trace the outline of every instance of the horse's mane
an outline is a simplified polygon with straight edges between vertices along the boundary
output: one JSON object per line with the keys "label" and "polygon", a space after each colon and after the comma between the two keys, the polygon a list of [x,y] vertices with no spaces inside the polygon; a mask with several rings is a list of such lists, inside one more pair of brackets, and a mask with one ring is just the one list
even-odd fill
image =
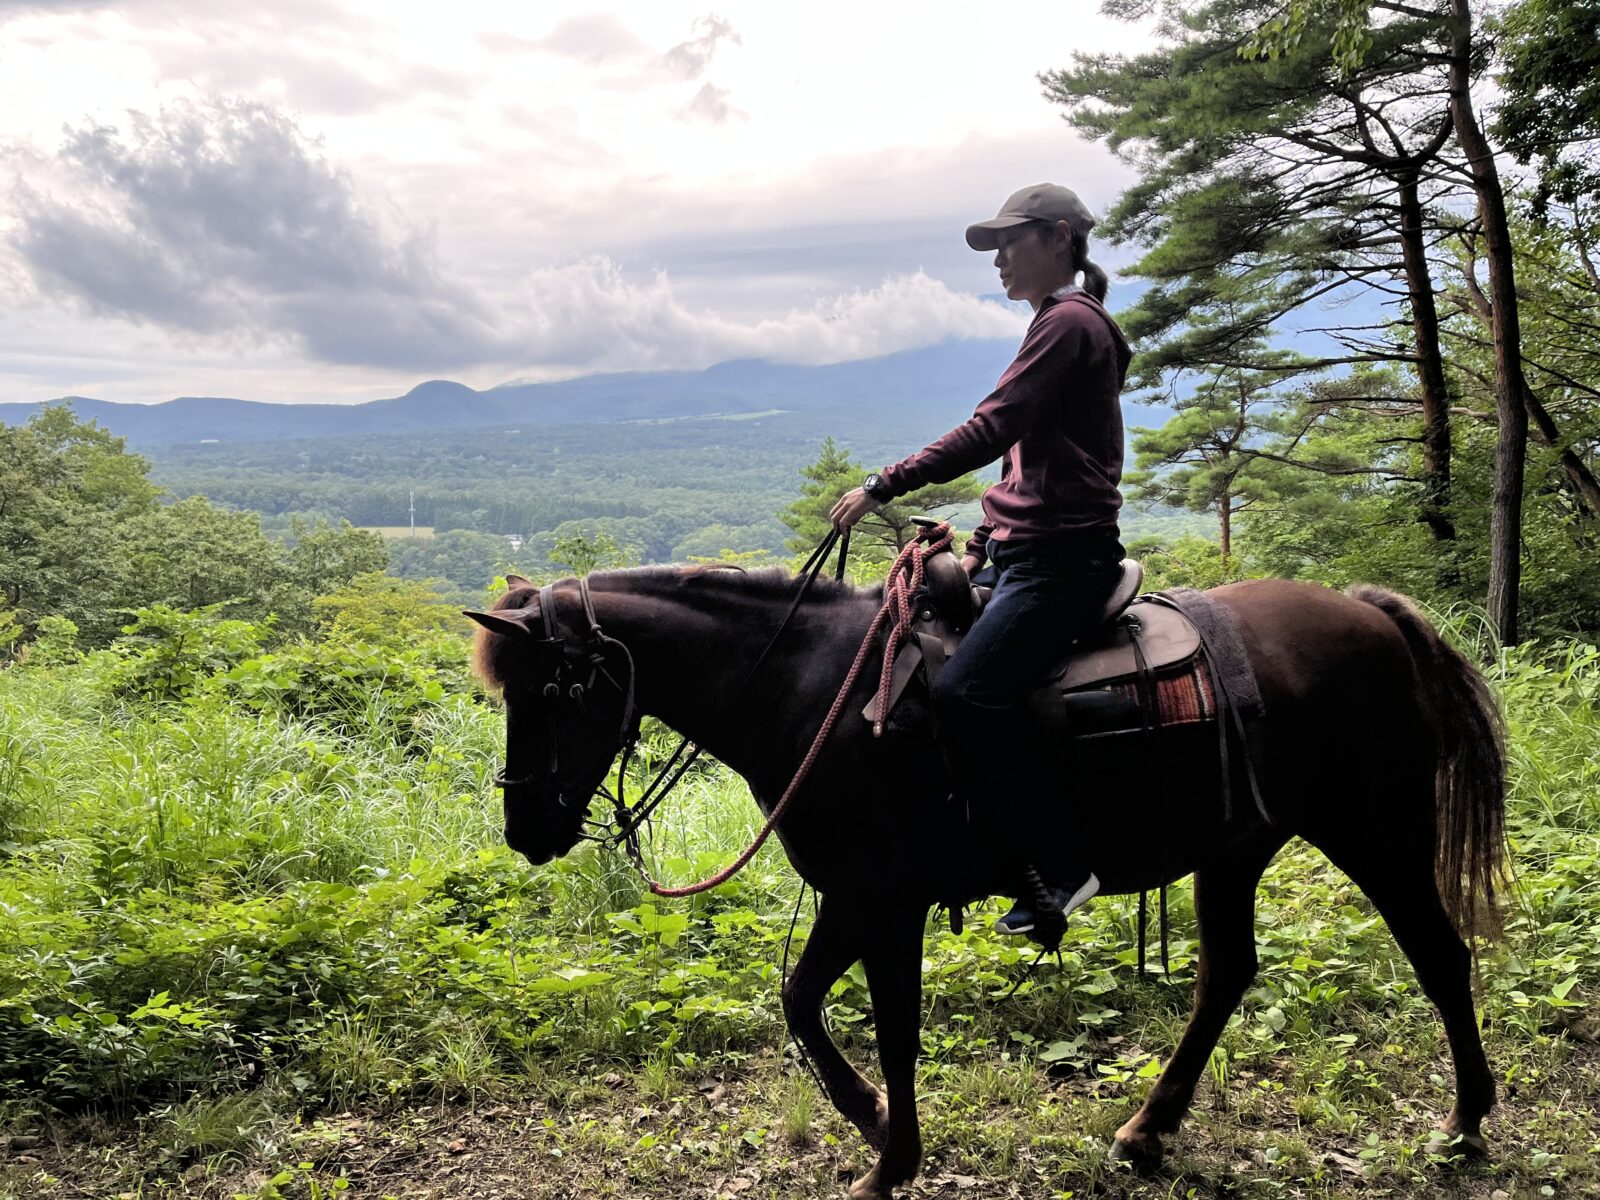
{"label": "horse's mane", "polygon": [[[595,592],[624,592],[651,585],[691,583],[721,592],[775,601],[792,601],[799,577],[783,566],[750,571],[733,564],[712,563],[687,566],[656,565],[595,572],[586,577]],[[479,626],[475,631],[472,655],[473,671],[490,689],[501,690],[514,673],[521,648],[515,640]],[[871,596],[881,602],[882,586],[862,587],[819,575],[807,592],[807,601],[831,602]],[[533,586],[516,586],[506,591],[495,602],[490,611],[518,610],[535,604],[540,590]]]}

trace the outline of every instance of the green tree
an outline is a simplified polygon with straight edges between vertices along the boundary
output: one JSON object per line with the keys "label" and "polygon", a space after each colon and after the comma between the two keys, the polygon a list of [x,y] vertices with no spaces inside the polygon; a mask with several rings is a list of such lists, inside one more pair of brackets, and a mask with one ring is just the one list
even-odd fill
{"label": "green tree", "polygon": [[1450,129],[1464,159],[1463,170],[1475,199],[1476,219],[1470,227],[1480,240],[1487,278],[1488,322],[1492,348],[1496,441],[1489,527],[1489,573],[1486,605],[1501,641],[1517,641],[1522,565],[1522,527],[1529,425],[1516,271],[1516,251],[1510,228],[1510,212],[1495,150],[1477,113],[1473,87],[1487,58],[1484,40],[1477,36],[1471,0],[1435,0],[1415,5],[1389,0],[1287,0],[1272,19],[1261,24],[1242,53],[1258,60],[1273,59],[1298,47],[1305,29],[1317,20],[1331,18],[1336,31],[1330,58],[1346,81],[1366,66],[1375,43],[1399,26],[1432,48],[1434,62],[1446,72]]}
{"label": "green tree", "polygon": [[572,532],[556,537],[548,556],[550,562],[559,566],[565,566],[575,575],[581,577],[596,571],[635,565],[638,561],[637,554],[619,544],[613,536],[603,529],[591,532]]}
{"label": "green tree", "polygon": [[1600,195],[1600,5],[1591,0],[1522,0],[1505,11],[1497,25],[1499,102],[1495,106],[1491,132],[1521,165],[1533,164],[1537,171],[1533,210],[1538,217],[1548,217],[1552,203],[1567,209],[1575,225],[1591,225],[1596,218],[1595,204]]}
{"label": "green tree", "polygon": [[[978,500],[985,488],[971,472],[947,484],[931,484],[915,490],[869,513],[854,529],[850,553],[864,561],[893,559],[914,537],[917,531],[912,518]],[[868,471],[830,436],[822,442],[817,460],[801,469],[801,495],[778,515],[795,534],[786,544],[792,551],[808,553],[824,540],[831,526],[827,515],[842,494],[861,484]]]}
{"label": "green tree", "polygon": [[282,545],[262,535],[258,514],[221,509],[198,495],[154,510],[131,522],[123,532],[122,552],[132,567],[129,588],[122,605],[129,608],[166,604],[184,611],[232,603],[234,615],[245,619],[265,616],[286,580]]}
{"label": "green tree", "polygon": [[[1274,0],[1217,0],[1198,7],[1162,3],[1161,45],[1136,57],[1078,55],[1073,67],[1044,75],[1047,94],[1069,108],[1071,122],[1125,157],[1141,176],[1111,210],[1105,228],[1113,240],[1139,242],[1147,251],[1127,272],[1154,284],[1121,320],[1138,347],[1132,378],[1143,388],[1178,387],[1184,373],[1236,368],[1271,370],[1283,378],[1328,367],[1390,362],[1408,363],[1422,420],[1423,484],[1416,513],[1441,542],[1456,536],[1450,514],[1450,395],[1442,359],[1428,244],[1435,206],[1454,187],[1437,167],[1450,131],[1447,69],[1440,64],[1442,34],[1431,20],[1406,16],[1363,38],[1357,69],[1342,74],[1335,62],[1348,33],[1339,12],[1309,4],[1288,13]],[[1269,334],[1290,312],[1366,290],[1408,299],[1410,345],[1398,344],[1398,322],[1332,331],[1343,353],[1266,358]],[[1267,32],[1287,30],[1264,60],[1251,54]]]}
{"label": "green tree", "polygon": [[176,700],[188,695],[205,679],[225,671],[259,653],[266,627],[222,616],[223,604],[217,603],[186,612],[161,603],[136,610],[133,623],[123,628],[127,638],[113,652],[123,654],[113,673],[114,685],[121,694],[146,700]]}
{"label": "green tree", "polygon": [[314,596],[321,595],[347,584],[358,577],[384,571],[390,558],[383,537],[377,532],[355,528],[346,520],[331,522],[320,518],[311,523],[298,519],[292,522],[285,561],[285,578],[288,585]]}
{"label": "green tree", "polygon": [[329,635],[379,645],[410,645],[417,640],[443,633],[465,634],[472,626],[460,613],[457,605],[444,596],[428,581],[404,580],[377,572],[359,575],[331,594],[317,597],[312,603],[320,623]]}
{"label": "green tree", "polygon": [[69,618],[51,614],[38,619],[35,639],[26,648],[26,660],[32,666],[55,666],[77,661],[81,656],[79,645],[79,629]]}
{"label": "green tree", "polygon": [[23,426],[0,425],[0,603],[12,610],[23,629],[30,632],[46,614],[64,615],[87,628],[103,626],[112,631],[121,618],[107,614],[130,577],[129,567],[117,549],[126,524],[154,510],[158,491],[146,478],[148,467],[143,459],[126,453],[123,442],[91,422],[80,422],[65,405],[47,407]]}
{"label": "green tree", "polygon": [[397,538],[388,544],[390,571],[400,577],[413,580],[439,578],[447,581],[461,592],[475,598],[486,582],[510,569],[511,548],[505,536],[465,530],[447,530],[429,538]]}
{"label": "green tree", "polygon": [[1234,518],[1248,511],[1253,502],[1278,495],[1284,485],[1289,458],[1263,453],[1264,442],[1285,429],[1280,411],[1287,400],[1279,391],[1280,377],[1272,371],[1240,368],[1220,368],[1191,394],[1177,402],[1177,413],[1160,429],[1136,429],[1133,443],[1138,469],[1128,474],[1124,484],[1137,500],[1215,514],[1223,568],[1233,559]]}
{"label": "green tree", "polygon": [[14,612],[6,609],[0,609],[0,657],[7,656],[10,652],[11,647],[21,640],[24,632],[21,623]]}
{"label": "green tree", "polygon": [[748,524],[734,524],[718,521],[697,530],[679,541],[673,548],[671,559],[678,562],[702,559],[717,559],[726,552],[737,554],[770,555],[784,547],[785,527],[773,516]]}

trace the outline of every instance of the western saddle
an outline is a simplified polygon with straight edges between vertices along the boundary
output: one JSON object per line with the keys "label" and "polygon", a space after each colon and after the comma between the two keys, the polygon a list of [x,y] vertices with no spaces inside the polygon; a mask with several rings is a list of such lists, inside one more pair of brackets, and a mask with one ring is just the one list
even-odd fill
{"label": "western saddle", "polygon": [[[1114,685],[1185,664],[1200,651],[1201,639],[1193,625],[1179,612],[1163,605],[1136,602],[1143,579],[1143,566],[1135,559],[1121,562],[1121,578],[1107,601],[1097,630],[1075,642],[1067,656],[1053,666],[1028,708],[1046,712],[1060,708],[1064,694]],[[918,599],[913,625],[897,656],[882,716],[887,717],[920,667],[930,684],[988,601],[991,589],[973,586],[953,551],[930,555],[925,564],[925,585]],[[863,714],[868,720],[878,720],[880,696],[874,695]]]}

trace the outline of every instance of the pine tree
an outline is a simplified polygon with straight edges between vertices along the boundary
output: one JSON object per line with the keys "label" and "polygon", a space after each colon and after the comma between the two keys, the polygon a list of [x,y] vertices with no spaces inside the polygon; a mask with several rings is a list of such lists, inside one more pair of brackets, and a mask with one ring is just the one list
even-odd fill
{"label": "pine tree", "polygon": [[[979,500],[985,488],[971,473],[949,483],[928,485],[906,494],[868,514],[852,532],[851,554],[869,561],[890,560],[915,537],[917,530],[913,518]],[[796,535],[785,543],[797,553],[808,553],[824,540],[831,528],[828,515],[841,495],[860,485],[869,471],[830,436],[823,440],[817,460],[801,469],[801,496],[779,514],[780,518]]]}

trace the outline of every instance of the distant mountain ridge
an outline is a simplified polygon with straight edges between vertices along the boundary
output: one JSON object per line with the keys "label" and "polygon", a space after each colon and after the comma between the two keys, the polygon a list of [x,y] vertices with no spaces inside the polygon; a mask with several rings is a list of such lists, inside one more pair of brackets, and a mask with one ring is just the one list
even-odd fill
{"label": "distant mountain ridge", "polygon": [[[359,404],[305,403],[279,404],[219,397],[183,397],[153,405],[125,404],[72,395],[50,403],[69,402],[80,418],[94,420],[135,447],[218,442],[246,442],[479,428],[585,424],[771,411],[811,411],[868,404],[881,408],[969,409],[990,390],[1015,353],[1017,342],[1007,339],[952,340],[876,358],[819,366],[784,365],[761,360],[734,360],[702,370],[597,374],[560,382],[510,384],[481,391],[450,380],[427,380],[401,396]],[[0,403],[0,423],[23,423],[42,407],[42,403]]]}

